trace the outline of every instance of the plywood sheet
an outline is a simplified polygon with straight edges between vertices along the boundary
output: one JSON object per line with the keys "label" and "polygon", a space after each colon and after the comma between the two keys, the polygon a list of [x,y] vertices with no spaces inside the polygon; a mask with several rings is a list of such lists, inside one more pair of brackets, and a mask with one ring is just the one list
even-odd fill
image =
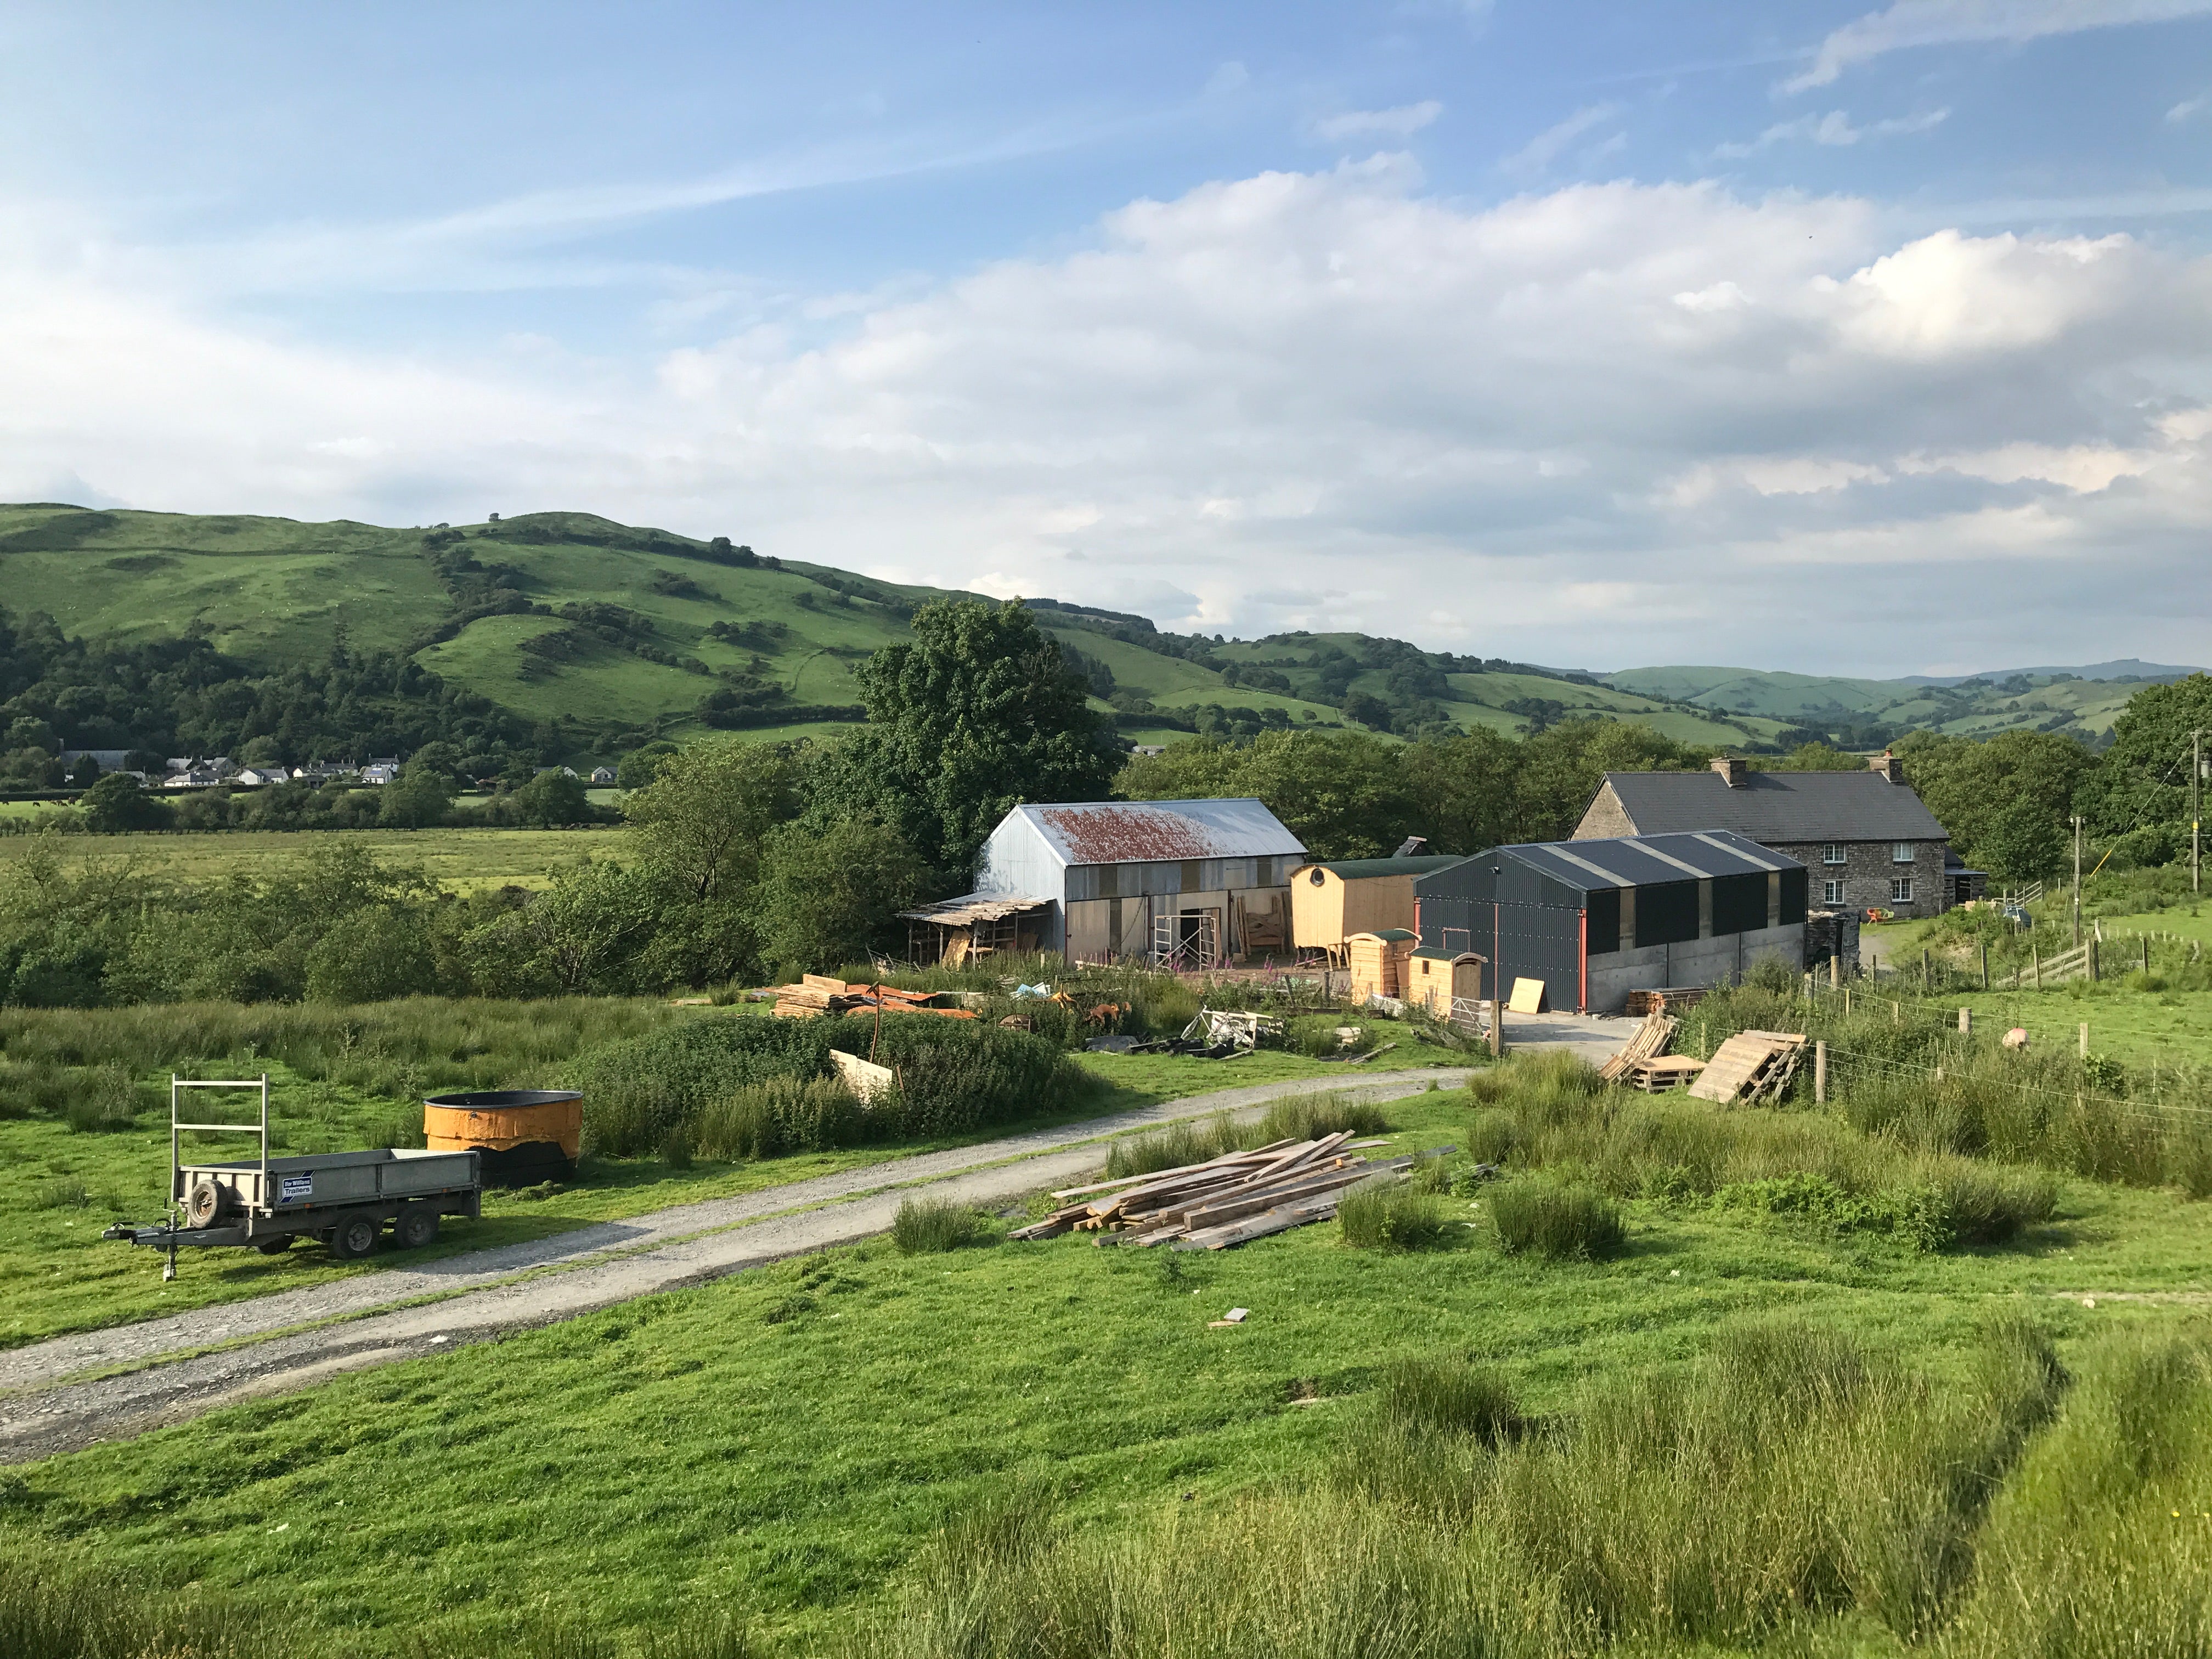
{"label": "plywood sheet", "polygon": [[1542,1012],[1547,982],[1540,979],[1516,977],[1508,1005],[1509,1012],[1531,1014]]}

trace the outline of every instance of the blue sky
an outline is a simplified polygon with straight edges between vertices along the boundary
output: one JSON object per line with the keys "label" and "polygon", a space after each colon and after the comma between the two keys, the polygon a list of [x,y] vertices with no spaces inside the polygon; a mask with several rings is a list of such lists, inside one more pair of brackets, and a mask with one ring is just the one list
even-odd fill
{"label": "blue sky", "polygon": [[413,522],[572,506],[896,577],[1117,605],[1210,632],[1344,625],[1463,650],[1602,667],[1687,659],[1872,674],[2134,655],[2204,661],[2212,502],[2212,0],[1901,0],[1890,7],[1411,3],[1321,7],[14,6],[0,33],[0,495]]}

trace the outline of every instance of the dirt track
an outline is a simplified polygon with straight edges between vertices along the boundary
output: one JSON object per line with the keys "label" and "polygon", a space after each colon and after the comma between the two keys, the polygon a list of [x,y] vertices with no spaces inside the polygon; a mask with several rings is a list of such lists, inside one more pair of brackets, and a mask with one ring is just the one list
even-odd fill
{"label": "dirt track", "polygon": [[[632,1299],[887,1231],[901,1202],[918,1191],[975,1205],[999,1204],[1090,1174],[1103,1163],[1103,1139],[1130,1130],[1226,1111],[1247,1113],[1286,1096],[1341,1089],[1382,1100],[1463,1080],[1464,1070],[1435,1069],[1373,1076],[1310,1079],[1223,1090],[1115,1115],[881,1164],[731,1198],[672,1208],[537,1241],[349,1279],[332,1285],[33,1345],[0,1358],[0,1464],[25,1462],[179,1421],[235,1401],[298,1389],[329,1376],[506,1335]],[[125,1365],[125,1373],[70,1383],[68,1377]],[[222,1350],[164,1359],[220,1343]]]}

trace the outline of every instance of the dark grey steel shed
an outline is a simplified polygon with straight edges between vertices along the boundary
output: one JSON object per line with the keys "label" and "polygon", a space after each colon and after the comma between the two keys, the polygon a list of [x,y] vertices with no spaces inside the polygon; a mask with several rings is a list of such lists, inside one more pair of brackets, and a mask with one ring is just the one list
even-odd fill
{"label": "dark grey steel shed", "polygon": [[1481,996],[1492,996],[1494,963],[1509,994],[1516,978],[1541,979],[1552,1008],[1617,1012],[1634,989],[1714,985],[1741,973],[1761,957],[1779,957],[1795,969],[1802,966],[1807,881],[1804,866],[1729,830],[1501,846],[1414,880],[1421,951],[1482,955]]}

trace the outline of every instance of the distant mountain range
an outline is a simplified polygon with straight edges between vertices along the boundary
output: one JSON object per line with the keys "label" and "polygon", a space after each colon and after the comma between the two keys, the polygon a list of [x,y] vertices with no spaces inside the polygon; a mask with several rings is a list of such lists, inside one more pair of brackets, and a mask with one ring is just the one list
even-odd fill
{"label": "distant mountain range", "polygon": [[[475,525],[401,528],[254,517],[98,510],[46,503],[0,507],[0,603],[18,615],[43,610],[70,634],[147,641],[204,629],[222,651],[270,671],[326,659],[341,639],[354,651],[393,652],[533,721],[564,715],[607,744],[716,726],[770,737],[834,729],[858,719],[855,664],[907,635],[913,610],[946,591],[881,580],[577,513],[544,513]],[[1867,749],[1917,726],[1979,735],[2023,726],[2100,737],[2141,681],[2179,678],[2194,671],[2129,659],[2081,667],[1890,679],[1808,676],[1728,667],[1662,666],[1598,674],[1438,652],[1354,633],[1300,633],[1230,642],[1161,630],[1143,617],[1034,598],[1039,623],[1064,643],[1127,738],[1161,743],[1196,730],[1237,736],[1271,726],[1358,726],[1399,734],[1479,725],[1516,736],[1581,717],[1643,720],[1679,741],[1757,753],[1817,738]]]}

